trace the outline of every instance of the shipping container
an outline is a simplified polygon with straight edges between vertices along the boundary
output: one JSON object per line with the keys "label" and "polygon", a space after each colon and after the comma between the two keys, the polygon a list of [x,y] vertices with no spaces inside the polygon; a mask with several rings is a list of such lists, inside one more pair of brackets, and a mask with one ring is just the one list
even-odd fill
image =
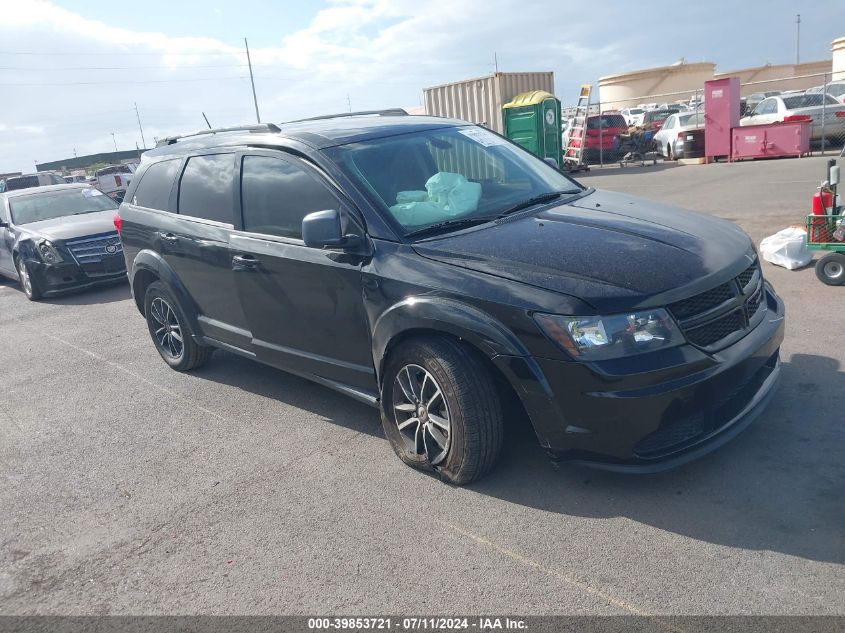
{"label": "shipping container", "polygon": [[436,86],[424,89],[424,98],[426,114],[461,119],[482,125],[501,134],[504,133],[502,107],[520,93],[541,90],[554,94],[554,72],[524,72],[522,73],[498,73],[493,75]]}

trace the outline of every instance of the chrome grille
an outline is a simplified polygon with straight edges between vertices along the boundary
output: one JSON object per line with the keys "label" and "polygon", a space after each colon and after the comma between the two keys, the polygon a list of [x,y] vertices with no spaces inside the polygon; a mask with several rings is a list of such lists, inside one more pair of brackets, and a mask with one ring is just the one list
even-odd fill
{"label": "chrome grille", "polygon": [[65,245],[79,264],[87,264],[98,263],[104,260],[117,256],[122,256],[122,246],[119,236],[115,231],[107,234],[65,241]]}
{"label": "chrome grille", "polygon": [[683,332],[692,344],[713,351],[717,350],[720,343],[729,337],[750,327],[752,319],[758,311],[764,300],[764,291],[759,262],[756,258],[753,263],[732,280],[707,291],[669,305],[668,309],[678,321]]}

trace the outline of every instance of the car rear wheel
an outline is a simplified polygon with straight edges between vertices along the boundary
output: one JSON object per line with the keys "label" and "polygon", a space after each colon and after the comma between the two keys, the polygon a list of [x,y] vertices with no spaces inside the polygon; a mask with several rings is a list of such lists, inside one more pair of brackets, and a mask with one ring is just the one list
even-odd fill
{"label": "car rear wheel", "polygon": [[149,331],[158,352],[168,365],[178,371],[186,371],[200,366],[206,362],[213,352],[213,348],[201,345],[195,341],[193,332],[182,307],[167,287],[162,282],[152,282],[145,293],[145,315]]}
{"label": "car rear wheel", "polygon": [[837,252],[833,252],[826,255],[817,261],[815,267],[816,276],[824,283],[833,286],[837,286],[845,284],[845,254]]}
{"label": "car rear wheel", "polygon": [[21,257],[16,258],[16,265],[20,282],[23,290],[28,299],[32,301],[38,301],[42,296],[42,291],[37,280],[31,274],[29,267]]}
{"label": "car rear wheel", "polygon": [[501,404],[491,373],[473,353],[459,342],[445,336],[412,340],[402,345],[390,355],[383,379],[382,398],[382,420],[385,433],[397,455],[408,465],[437,472],[443,481],[459,485],[470,483],[487,473],[493,466],[501,450],[503,430],[503,417]]}
{"label": "car rear wheel", "polygon": [[673,160],[672,150],[671,148],[671,144],[667,144],[667,148],[666,155],[667,160]]}

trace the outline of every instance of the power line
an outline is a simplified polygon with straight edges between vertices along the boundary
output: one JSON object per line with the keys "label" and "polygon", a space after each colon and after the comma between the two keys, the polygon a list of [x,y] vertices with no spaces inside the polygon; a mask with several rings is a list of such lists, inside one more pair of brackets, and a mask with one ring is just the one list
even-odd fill
{"label": "power line", "polygon": [[248,79],[248,76],[234,76],[230,77],[183,78],[175,79],[151,80],[122,80],[79,82],[39,83],[0,83],[0,86],[7,87],[55,87],[85,85],[105,85],[128,84],[144,84],[173,83],[228,80],[237,79]]}

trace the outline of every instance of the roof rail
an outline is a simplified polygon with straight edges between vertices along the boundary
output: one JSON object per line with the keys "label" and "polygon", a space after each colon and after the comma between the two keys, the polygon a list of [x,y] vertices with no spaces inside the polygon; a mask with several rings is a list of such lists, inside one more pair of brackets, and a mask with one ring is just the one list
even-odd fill
{"label": "roof rail", "polygon": [[351,112],[327,115],[323,115],[290,121],[286,123],[292,123],[312,121],[351,117],[372,115],[385,116],[409,116],[407,112],[401,108],[391,108],[389,109]]}
{"label": "roof rail", "polygon": [[247,125],[219,128],[210,129],[188,134],[171,136],[160,139],[156,142],[156,147],[159,147],[172,144],[182,139],[205,135],[229,132],[251,132],[255,133],[264,132],[279,132],[280,128],[276,125],[271,123],[260,123],[262,124]]}

